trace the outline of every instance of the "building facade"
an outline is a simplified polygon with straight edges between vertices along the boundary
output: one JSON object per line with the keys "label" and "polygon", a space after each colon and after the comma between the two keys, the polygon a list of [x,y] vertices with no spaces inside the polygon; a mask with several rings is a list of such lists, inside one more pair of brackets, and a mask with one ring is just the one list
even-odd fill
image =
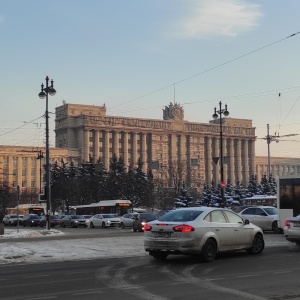
{"label": "building facade", "polygon": [[[20,192],[25,192],[34,194],[38,194],[43,188],[43,176],[45,172],[44,166],[45,164],[45,148],[36,148],[25,146],[0,146],[0,182],[6,184],[15,188],[20,187]],[[74,165],[78,165],[78,161],[79,161],[77,152],[72,152],[66,149],[51,148],[50,155],[50,165],[56,163],[60,164],[73,161]]]}
{"label": "building facade", "polygon": [[[55,144],[57,148],[77,149],[82,163],[91,162],[101,162],[105,169],[109,169],[109,162],[113,155],[122,156],[126,166],[136,167],[139,160],[143,163],[143,168],[146,173],[150,169],[161,178],[165,172],[172,185],[172,177],[180,173],[179,177],[188,184],[193,184],[203,188],[203,184],[220,183],[220,120],[213,120],[208,123],[197,123],[184,120],[184,111],[180,105],[171,103],[164,108],[162,120],[152,119],[131,118],[106,115],[106,106],[100,106],[82,105],[65,103],[56,108],[55,130],[56,136]],[[247,184],[251,174],[255,173],[255,129],[252,125],[252,121],[244,119],[222,118],[224,175],[224,182],[230,182],[234,184],[238,181]]]}
{"label": "building facade", "polygon": [[[270,174],[275,178],[279,176],[294,175],[300,175],[300,158],[293,158],[275,157],[271,157],[270,160]],[[264,176],[268,176],[268,157],[262,156],[256,156],[255,161],[256,159],[256,170],[255,174],[257,175],[258,180],[259,180]]]}

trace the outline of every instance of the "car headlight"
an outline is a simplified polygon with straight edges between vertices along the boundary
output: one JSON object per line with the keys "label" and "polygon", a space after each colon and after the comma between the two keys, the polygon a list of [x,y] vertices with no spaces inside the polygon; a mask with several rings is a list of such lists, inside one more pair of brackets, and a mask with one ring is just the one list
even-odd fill
{"label": "car headlight", "polygon": [[140,223],[143,225],[145,225],[147,223],[143,221],[143,222]]}
{"label": "car headlight", "polygon": [[108,219],[107,223],[111,223],[110,219],[109,221]]}

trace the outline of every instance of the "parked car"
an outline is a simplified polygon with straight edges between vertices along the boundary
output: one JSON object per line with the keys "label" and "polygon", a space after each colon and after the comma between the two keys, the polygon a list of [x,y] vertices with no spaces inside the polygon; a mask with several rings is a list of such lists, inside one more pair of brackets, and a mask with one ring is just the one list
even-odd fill
{"label": "parked car", "polygon": [[205,262],[212,262],[215,258],[218,252],[244,250],[253,254],[260,254],[264,249],[264,240],[263,231],[257,226],[244,219],[237,214],[227,209],[211,207],[191,207],[189,208],[182,208],[171,211],[167,213],[158,219],[145,224],[144,231],[144,248],[151,256],[157,260],[164,260],[169,254],[180,254],[201,256]]}
{"label": "parked car", "polygon": [[133,223],[136,218],[138,214],[139,213],[130,213],[128,214],[124,214],[120,219],[120,226],[123,230],[125,227],[129,227],[132,228],[133,227]]}
{"label": "parked car", "polygon": [[152,213],[140,213],[139,215],[138,213],[133,223],[133,232],[140,231],[140,232],[144,231],[144,227],[145,223],[152,221],[157,219],[157,215],[156,215]]}
{"label": "parked car", "polygon": [[278,215],[277,217],[278,212],[277,208],[270,206],[250,206],[237,213],[245,219],[247,219],[252,223],[261,228],[262,230],[267,231],[272,231],[276,233],[282,233],[282,228],[281,230],[278,226]]}
{"label": "parked car", "polygon": [[298,244],[296,245],[300,246],[300,215],[295,216],[297,217],[292,217],[286,220],[284,225],[284,236],[286,240]]}
{"label": "parked car", "polygon": [[117,214],[97,214],[90,218],[91,219],[86,220],[87,225],[91,228],[98,227],[106,228],[109,227],[119,227],[120,225],[120,216],[119,218]]}
{"label": "parked car", "polygon": [[[10,226],[15,226],[17,225],[18,215],[16,214],[9,214],[4,216],[2,221],[4,225],[5,226],[9,225]],[[19,224],[21,219],[22,219],[23,215],[19,215]]]}
{"label": "parked car", "polygon": [[35,214],[25,214],[21,220],[20,218],[20,225],[22,225],[24,227],[28,226],[33,227],[35,227],[39,225],[41,219],[39,215]]}
{"label": "parked car", "polygon": [[87,227],[86,220],[83,216],[79,215],[65,215],[64,218],[61,219],[60,222],[61,227],[65,228],[65,227],[69,226],[75,228],[80,227],[78,226]]}
{"label": "parked car", "polygon": [[93,215],[81,215],[86,219],[90,219],[92,216]]}
{"label": "parked car", "polygon": [[[50,215],[50,227],[52,227],[60,225],[61,219],[58,215]],[[46,226],[46,216],[42,216],[40,222],[40,227],[42,227]]]}

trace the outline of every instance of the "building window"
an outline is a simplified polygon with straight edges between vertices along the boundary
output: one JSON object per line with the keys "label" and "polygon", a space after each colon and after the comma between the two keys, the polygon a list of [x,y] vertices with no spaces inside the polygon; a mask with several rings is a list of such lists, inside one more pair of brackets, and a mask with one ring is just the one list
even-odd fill
{"label": "building window", "polygon": [[35,181],[31,181],[31,188],[35,188]]}
{"label": "building window", "polygon": [[17,182],[15,181],[13,181],[12,185],[13,187],[17,187]]}
{"label": "building window", "polygon": [[23,169],[22,172],[22,176],[26,176],[26,169]]}
{"label": "building window", "polygon": [[8,157],[3,157],[3,165],[6,166],[8,165]]}
{"label": "building window", "polygon": [[13,165],[16,166],[17,164],[17,160],[19,160],[15,157],[13,157]]}
{"label": "building window", "polygon": [[27,158],[24,158],[23,156],[22,160],[22,164],[24,167],[27,163]]}
{"label": "building window", "polygon": [[17,170],[15,168],[13,171],[13,175],[16,176],[17,174]]}
{"label": "building window", "polygon": [[26,187],[26,181],[22,181],[22,187]]}
{"label": "building window", "polygon": [[31,169],[31,176],[35,176],[35,172],[36,170],[35,169]]}

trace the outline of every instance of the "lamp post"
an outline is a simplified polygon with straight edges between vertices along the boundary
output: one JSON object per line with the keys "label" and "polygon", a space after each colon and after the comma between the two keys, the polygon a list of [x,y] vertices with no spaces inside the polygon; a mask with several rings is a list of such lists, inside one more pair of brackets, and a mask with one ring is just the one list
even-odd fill
{"label": "lamp post", "polygon": [[42,159],[44,158],[43,153],[40,149],[38,152],[38,154],[37,159],[40,160],[40,194],[42,194]]}
{"label": "lamp post", "polygon": [[49,87],[49,78],[50,77],[46,76],[46,84],[45,88],[43,83],[41,86],[41,92],[37,95],[42,99],[46,98],[46,109],[45,113],[46,123],[46,161],[45,165],[46,177],[46,184],[45,189],[46,189],[45,193],[46,197],[46,227],[49,231],[50,229],[50,177],[50,167],[49,146],[49,123],[48,102],[48,95],[54,96],[56,93],[56,91],[53,86],[53,80],[51,80],[51,84]]}
{"label": "lamp post", "polygon": [[222,116],[223,114],[226,118],[229,114],[229,113],[227,109],[227,105],[225,105],[225,109],[222,109],[222,103],[220,100],[219,105],[219,110],[215,107],[213,116],[211,116],[215,119],[218,119],[219,116],[220,132],[220,166],[221,186],[221,206],[224,207],[225,205],[224,193],[225,185],[224,178],[223,159],[223,140],[222,121]]}

